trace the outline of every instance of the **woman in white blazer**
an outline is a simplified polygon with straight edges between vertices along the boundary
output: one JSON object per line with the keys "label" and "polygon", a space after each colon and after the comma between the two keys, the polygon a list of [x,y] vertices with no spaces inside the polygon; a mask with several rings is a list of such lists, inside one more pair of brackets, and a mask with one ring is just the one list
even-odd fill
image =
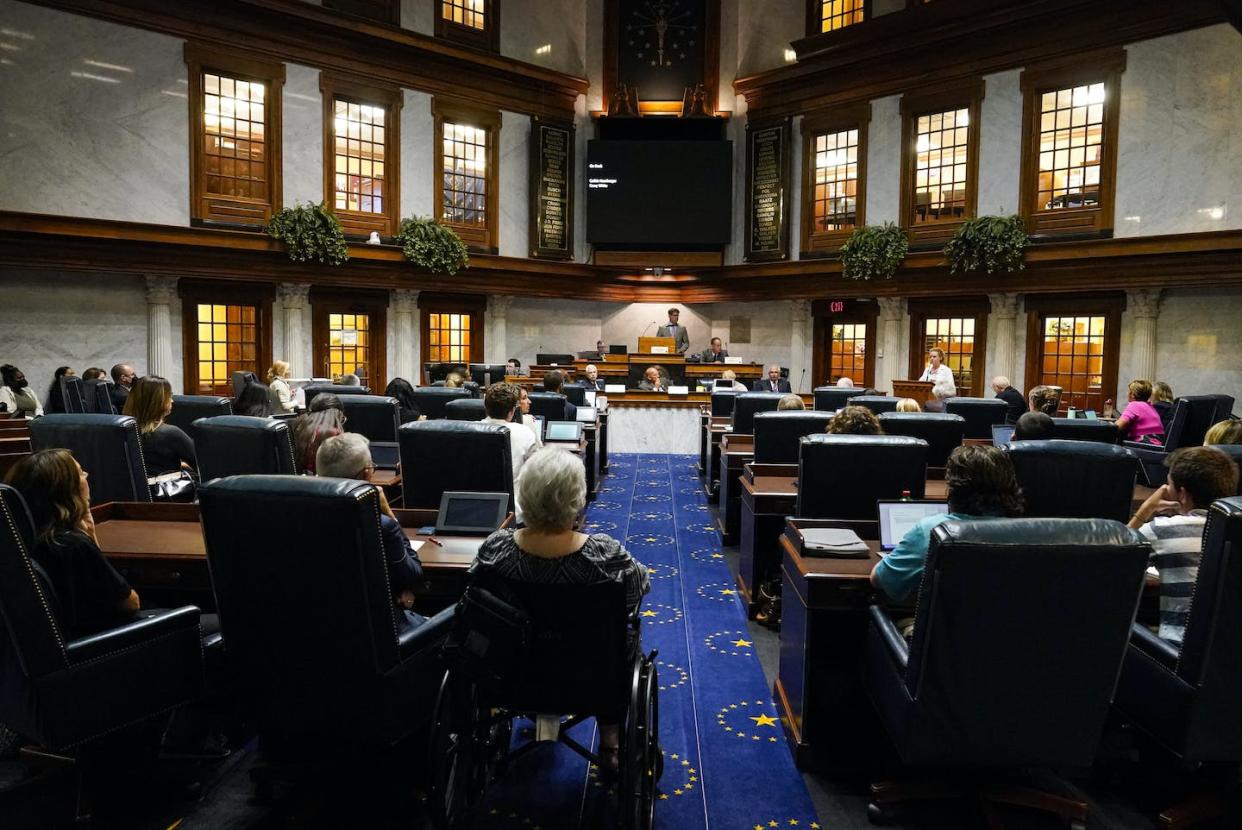
{"label": "woman in white blazer", "polygon": [[285,361],[276,360],[266,374],[272,407],[272,414],[290,414],[296,412],[296,407],[290,387],[286,379],[290,373],[290,364]]}

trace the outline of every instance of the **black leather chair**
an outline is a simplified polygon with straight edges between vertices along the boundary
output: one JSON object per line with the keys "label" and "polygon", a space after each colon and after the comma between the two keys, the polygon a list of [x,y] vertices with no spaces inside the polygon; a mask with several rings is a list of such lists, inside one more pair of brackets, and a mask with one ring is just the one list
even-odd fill
{"label": "black leather chair", "polygon": [[[1134,624],[1115,696],[1116,708],[1144,732],[1189,763],[1226,763],[1234,769],[1224,777],[1236,788],[1238,762],[1242,761],[1242,650],[1242,558],[1237,555],[1242,548],[1242,497],[1218,500],[1209,508],[1202,555],[1182,647],[1153,635],[1145,626]],[[1182,810],[1187,814],[1202,813],[1201,819],[1212,818],[1210,809]],[[1224,801],[1230,793],[1204,793]]]}
{"label": "black leather chair", "polygon": [[821,411],[835,411],[847,405],[853,398],[865,395],[867,390],[863,388],[853,387],[822,386],[814,388],[813,392],[814,398],[814,409]]}
{"label": "black leather chair", "polygon": [[446,417],[445,407],[449,401],[470,398],[470,393],[465,389],[430,386],[432,387],[416,387],[413,392],[414,400],[422,414],[426,416],[428,420],[442,419]]}
{"label": "black leather chair", "polygon": [[965,438],[980,439],[992,439],[992,425],[1004,425],[1008,407],[1006,401],[996,398],[955,397],[945,400],[945,413],[962,416],[966,423]]}
{"label": "black leather chair", "polygon": [[[865,679],[880,716],[905,765],[986,768],[1090,766],[1100,739],[1143,584],[1150,548],[1138,533],[1113,522],[1092,520],[1016,519],[944,523],[934,529],[918,599],[912,643],[908,644],[885,610],[873,605],[865,649]],[[1057,813],[1083,827],[1087,819],[1087,804],[1005,784],[992,790],[990,781],[956,773],[984,800],[1013,803]],[[872,813],[883,818],[883,803],[959,795],[950,788],[910,787],[889,783],[872,785]],[[1066,613],[1066,609],[1089,609],[1089,613]]]}
{"label": "black leather chair", "polygon": [[856,405],[865,407],[878,416],[886,412],[895,412],[901,398],[889,396],[871,395],[858,395],[851,398],[847,405]]}
{"label": "black leather chair", "polygon": [[195,443],[200,481],[246,474],[295,474],[294,455],[290,428],[286,422],[265,418],[246,416],[229,415],[201,419],[194,424],[198,434]]}
{"label": "black leather chair", "polygon": [[[1227,445],[1225,444],[1211,445],[1224,452],[1232,458],[1242,471],[1242,445],[1237,445],[1233,444]],[[1240,477],[1237,495],[1242,495],[1242,475]]]}
{"label": "black leather chair", "polygon": [[86,409],[87,413],[102,414],[117,414],[112,402],[111,389],[112,381],[102,378],[84,381],[84,390]]}
{"label": "black leather chair", "polygon": [[329,393],[339,395],[365,395],[370,394],[370,389],[363,385],[340,385],[328,383],[320,383],[318,384],[308,384],[304,387],[305,405],[309,408],[315,396],[324,393]]}
{"label": "black leather chair", "polygon": [[326,755],[366,746],[392,747],[427,723],[441,674],[434,657],[452,614],[450,610],[415,628],[407,628],[395,610],[380,530],[377,488],[359,481],[314,476],[234,476],[209,482],[199,489],[204,541],[228,657],[259,720],[260,734],[275,734],[292,741],[307,740]]}
{"label": "black leather chair", "polygon": [[234,394],[234,398],[239,397],[247,384],[248,383],[261,383],[256,373],[248,371],[233,371],[231,377],[231,381]]}
{"label": "black leather chair", "polygon": [[1135,482],[1138,471],[1138,461],[1134,453],[1126,448],[1094,442],[1059,440],[1013,441],[1006,447],[1026,502],[1025,515],[1029,517],[1113,519],[1125,523],[1130,516]]}
{"label": "black leather chair", "polygon": [[[43,571],[32,558],[33,529],[27,508],[18,491],[0,483],[0,613],[5,623],[0,628],[0,723],[49,752],[70,757],[90,741],[162,714],[201,695],[204,677],[198,608],[191,606],[156,612],[142,619],[73,640],[58,622],[59,601]],[[89,819],[87,803],[79,797],[77,819]]]}
{"label": "black leather chair", "polygon": [[402,470],[403,507],[439,509],[443,491],[505,492],[509,494],[509,509],[514,510],[514,487],[508,429],[502,425],[461,421],[439,420],[406,423],[397,431]]}
{"label": "black leather chair", "polygon": [[60,378],[59,382],[65,413],[72,414],[83,414],[91,411],[87,405],[84,383],[81,377],[65,375]]}
{"label": "black leather chair", "polygon": [[538,392],[529,393],[529,398],[531,403],[530,414],[536,417],[541,416],[550,421],[562,421],[566,419],[565,412],[566,396],[558,393]]}
{"label": "black leather chair", "polygon": [[486,411],[484,401],[480,399],[459,399],[449,401],[445,407],[445,414],[448,420],[467,421],[482,421],[486,416]]}
{"label": "black leather chair", "polygon": [[143,458],[140,436],[135,419],[129,416],[97,414],[52,414],[33,420],[29,426],[33,450],[64,448],[70,450],[77,461],[89,475],[92,506],[114,501],[143,502],[151,500]]}
{"label": "black leather chair", "polygon": [[965,421],[961,416],[945,413],[920,413],[886,412],[878,417],[886,434],[908,436],[925,440],[929,444],[927,463],[929,467],[945,467],[949,455],[954,449],[962,444],[966,427]]}
{"label": "black leather chair", "polygon": [[339,395],[346,417],[345,430],[365,436],[369,441],[396,442],[397,429],[400,425],[400,417],[399,402],[394,398],[378,395],[350,395]]}
{"label": "black leather chair", "polygon": [[713,391],[710,398],[711,404],[711,413],[712,417],[732,417],[736,399],[740,393],[732,390],[722,390],[718,391]]}
{"label": "black leather chair", "polygon": [[462,388],[466,390],[471,398],[482,398],[483,391],[478,383],[473,381],[468,380],[463,382],[461,389]]}
{"label": "black leather chair", "polygon": [[753,434],[753,418],[756,413],[761,412],[776,411],[780,401],[785,393],[759,392],[747,392],[736,395],[732,416],[732,433],[747,435]]}
{"label": "black leather chair", "polygon": [[1174,412],[1162,447],[1127,441],[1123,445],[1133,449],[1140,459],[1146,485],[1157,487],[1164,483],[1166,476],[1163,463],[1167,456],[1179,448],[1201,445],[1208,429],[1214,424],[1229,417],[1235,400],[1228,395],[1197,395],[1181,397],[1176,400]]}
{"label": "black leather chair", "polygon": [[585,400],[585,396],[586,388],[575,384],[564,384],[562,387],[562,392],[571,404],[581,407],[586,405]]}
{"label": "black leather chair", "polygon": [[796,464],[798,460],[800,440],[803,436],[823,433],[832,416],[826,412],[793,410],[787,411],[760,412],[753,415],[754,445],[754,462],[768,464]]}
{"label": "black leather chair", "polygon": [[923,499],[925,491],[928,444],[925,440],[903,436],[872,436],[820,434],[801,438],[796,516],[806,518],[876,520],[878,499],[899,499],[906,490],[913,499]]}
{"label": "black leather chair", "polygon": [[1050,438],[1057,439],[1087,441],[1114,444],[1119,443],[1120,439],[1119,432],[1111,422],[1078,418],[1053,418],[1053,428]]}
{"label": "black leather chair", "polygon": [[233,414],[231,399],[221,396],[187,395],[174,395],[172,409],[165,422],[175,426],[186,432],[193,441],[198,438],[198,430],[193,424],[200,419]]}

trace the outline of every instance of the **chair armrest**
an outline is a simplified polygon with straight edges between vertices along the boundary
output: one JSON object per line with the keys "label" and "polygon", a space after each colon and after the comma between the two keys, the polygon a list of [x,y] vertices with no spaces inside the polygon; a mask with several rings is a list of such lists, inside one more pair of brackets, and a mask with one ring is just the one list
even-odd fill
{"label": "chair armrest", "polygon": [[891,656],[903,672],[908,668],[909,647],[906,641],[884,608],[873,604],[869,608],[872,623],[877,631],[881,636]]}
{"label": "chair armrest", "polygon": [[70,665],[77,665],[140,646],[168,634],[190,628],[198,629],[200,610],[197,606],[185,606],[178,608],[159,612],[116,628],[74,640],[67,645],[66,652]]}
{"label": "chair armrest", "polygon": [[1160,638],[1142,625],[1136,623],[1132,625],[1130,643],[1136,649],[1171,671],[1175,670],[1179,655],[1179,649],[1173,644]]}
{"label": "chair armrest", "polygon": [[456,606],[449,606],[416,627],[402,632],[398,639],[398,647],[400,658],[404,660],[443,640],[450,631],[454,618]]}

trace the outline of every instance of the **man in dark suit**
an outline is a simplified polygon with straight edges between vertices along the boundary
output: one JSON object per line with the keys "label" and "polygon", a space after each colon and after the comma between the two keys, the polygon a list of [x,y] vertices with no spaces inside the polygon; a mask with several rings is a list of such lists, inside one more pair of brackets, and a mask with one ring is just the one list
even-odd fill
{"label": "man in dark suit", "polygon": [[774,364],[767,367],[767,380],[758,380],[753,383],[752,387],[752,391],[759,392],[773,392],[788,393],[792,392],[790,381],[781,378],[779,365]]}
{"label": "man in dark suit", "polygon": [[644,391],[649,391],[668,392],[663,378],[656,367],[652,366],[646,369],[644,375],[644,380],[640,382],[638,388]]}
{"label": "man in dark suit", "polygon": [[723,363],[728,356],[728,352],[722,349],[722,340],[718,337],[713,337],[710,342],[709,349],[704,351],[701,356],[701,362],[706,363],[711,363],[716,362]]}
{"label": "man in dark suit", "polygon": [[114,384],[110,390],[112,402],[117,414],[122,414],[130,389],[136,378],[135,369],[127,364],[116,364],[111,369],[111,376]]}
{"label": "man in dark suit", "polygon": [[[563,394],[564,376],[559,370],[550,370],[544,376],[543,384],[545,392]],[[572,421],[576,420],[577,407],[566,399],[565,406],[565,415],[564,420]]]}
{"label": "man in dark suit", "polygon": [[1006,417],[1006,424],[1016,424],[1017,420],[1027,411],[1027,401],[1021,392],[1011,386],[1008,378],[1003,376],[997,376],[993,378],[992,385],[996,398],[1004,400],[1008,406]]}
{"label": "man in dark suit", "polygon": [[658,327],[656,337],[666,337],[674,339],[675,351],[679,354],[683,354],[689,349],[689,342],[688,333],[685,327],[679,324],[679,309],[669,308],[667,312],[668,316],[668,324]]}
{"label": "man in dark suit", "polygon": [[588,364],[584,368],[582,377],[578,379],[578,384],[590,389],[599,391],[603,391],[605,383],[604,379],[599,377],[598,368],[593,364]]}

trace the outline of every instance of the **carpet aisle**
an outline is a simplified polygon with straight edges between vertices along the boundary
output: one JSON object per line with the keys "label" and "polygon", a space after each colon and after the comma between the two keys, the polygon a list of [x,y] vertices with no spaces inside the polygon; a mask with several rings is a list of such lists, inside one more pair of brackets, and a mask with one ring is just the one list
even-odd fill
{"label": "carpet aisle", "polygon": [[[745,619],[695,467],[697,457],[674,455],[615,455],[597,501],[587,510],[588,530],[624,539],[627,550],[652,570],[652,590],[643,604],[643,648],[659,650],[660,730],[666,765],[655,814],[657,828],[764,830],[793,827],[819,830],[812,801],[787,749],[769,687],[755,655]],[[564,746],[546,746],[522,759],[492,788],[478,825],[487,828],[593,828],[609,826],[616,799],[599,783],[596,771]],[[594,724],[583,724],[579,739],[585,741]]]}

